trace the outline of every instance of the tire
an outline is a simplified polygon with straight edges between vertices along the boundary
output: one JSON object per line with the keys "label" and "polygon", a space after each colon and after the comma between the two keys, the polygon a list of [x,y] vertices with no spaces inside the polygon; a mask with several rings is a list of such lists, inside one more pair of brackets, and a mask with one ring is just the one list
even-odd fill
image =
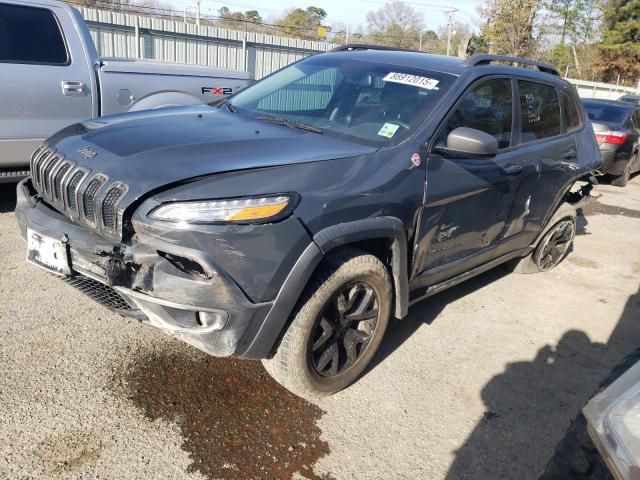
{"label": "tire", "polygon": [[532,253],[524,258],[513,260],[506,264],[509,269],[515,273],[526,274],[544,272],[551,270],[561,263],[571,250],[576,231],[576,217],[567,217],[558,221],[547,230],[540,239]]}
{"label": "tire", "polygon": [[282,338],[273,358],[261,360],[265,369],[275,380],[296,395],[308,399],[320,398],[338,392],[353,383],[363,372],[377,351],[389,322],[393,300],[391,279],[385,265],[376,257],[353,248],[344,248],[328,256],[313,275],[292,315],[292,320]]}
{"label": "tire", "polygon": [[625,187],[630,179],[631,171],[632,160],[630,160],[625,167],[623,174],[617,177],[611,181],[611,185],[621,187]]}

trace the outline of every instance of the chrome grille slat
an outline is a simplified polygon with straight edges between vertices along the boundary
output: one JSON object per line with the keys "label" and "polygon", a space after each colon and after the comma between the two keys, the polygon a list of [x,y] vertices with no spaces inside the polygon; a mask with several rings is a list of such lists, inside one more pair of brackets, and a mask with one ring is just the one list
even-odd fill
{"label": "chrome grille slat", "polygon": [[78,187],[84,178],[85,174],[82,170],[77,170],[70,178],[69,182],[66,188],[67,204],[69,209],[77,212],[77,191]]}
{"label": "chrome grille slat", "polygon": [[48,160],[53,151],[49,148],[45,148],[41,153],[34,161],[34,168],[32,168],[32,175],[37,186],[41,186],[41,168],[43,164]]}
{"label": "chrome grille slat", "polygon": [[82,210],[86,221],[92,224],[96,224],[96,209],[95,200],[98,192],[105,182],[104,178],[97,176],[90,181],[82,196]]}
{"label": "chrome grille slat", "polygon": [[48,180],[49,176],[49,172],[58,159],[57,155],[54,152],[45,159],[42,163],[40,170],[40,185],[42,188],[43,193],[50,193],[50,188]]}
{"label": "chrome grille slat", "polygon": [[125,188],[121,185],[117,184],[112,186],[111,186],[102,202],[101,211],[102,223],[104,227],[110,230],[115,230],[117,225],[117,205],[125,193]]}
{"label": "chrome grille slat", "polygon": [[72,163],[66,162],[58,169],[53,178],[53,189],[52,187],[53,194],[53,198],[57,201],[63,201],[63,195],[62,184],[66,173],[71,169]]}

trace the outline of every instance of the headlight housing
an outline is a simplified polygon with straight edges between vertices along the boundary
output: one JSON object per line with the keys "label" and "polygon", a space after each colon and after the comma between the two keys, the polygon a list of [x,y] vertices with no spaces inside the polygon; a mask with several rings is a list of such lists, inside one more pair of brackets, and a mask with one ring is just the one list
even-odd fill
{"label": "headlight housing", "polygon": [[218,200],[204,200],[166,203],[159,206],[149,212],[148,217],[152,219],[174,223],[191,224],[219,224],[238,223],[243,224],[273,222],[282,219],[290,213],[294,206],[294,196],[289,194],[263,196]]}
{"label": "headlight housing", "polygon": [[588,423],[589,433],[615,478],[628,480],[636,478],[640,469],[640,362],[638,362],[607,388],[592,399],[583,410]]}

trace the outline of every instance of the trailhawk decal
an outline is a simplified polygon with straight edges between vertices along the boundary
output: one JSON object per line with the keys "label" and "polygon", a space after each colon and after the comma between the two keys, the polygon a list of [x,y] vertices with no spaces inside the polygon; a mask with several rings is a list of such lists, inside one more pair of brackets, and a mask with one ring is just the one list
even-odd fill
{"label": "trailhawk decal", "polygon": [[208,94],[215,95],[230,95],[234,92],[232,87],[201,87],[201,93],[204,95]]}
{"label": "trailhawk decal", "polygon": [[430,90],[437,89],[439,81],[431,78],[414,75],[400,73],[394,72],[390,72],[384,77],[383,81],[403,84],[413,86]]}

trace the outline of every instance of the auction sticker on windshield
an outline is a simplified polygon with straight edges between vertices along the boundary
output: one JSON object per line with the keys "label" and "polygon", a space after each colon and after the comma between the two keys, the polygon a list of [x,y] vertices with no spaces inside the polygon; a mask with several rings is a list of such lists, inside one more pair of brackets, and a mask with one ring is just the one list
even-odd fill
{"label": "auction sticker on windshield", "polygon": [[384,77],[383,81],[403,84],[431,90],[436,88],[439,82],[439,81],[431,78],[414,75],[395,72],[390,72]]}

